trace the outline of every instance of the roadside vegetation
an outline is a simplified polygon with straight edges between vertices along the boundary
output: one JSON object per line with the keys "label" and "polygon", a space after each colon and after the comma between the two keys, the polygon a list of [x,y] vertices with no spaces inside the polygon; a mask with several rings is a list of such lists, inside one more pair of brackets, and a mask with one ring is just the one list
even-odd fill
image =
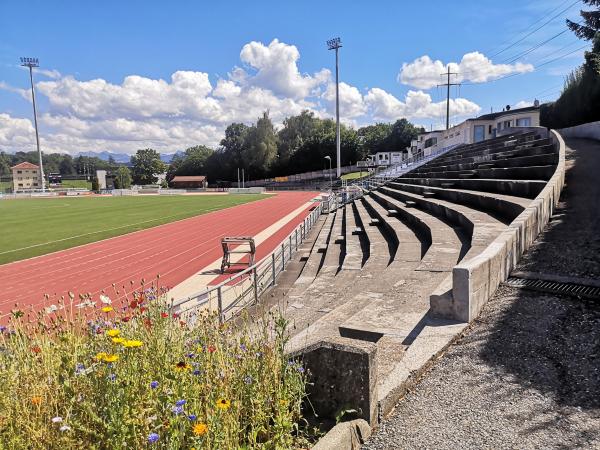
{"label": "roadside vegetation", "polygon": [[600,0],[583,0],[587,4],[595,9],[587,11],[582,11],[582,21],[578,23],[567,21],[569,28],[581,39],[591,41],[593,45],[590,51],[585,52],[585,61],[583,65],[572,72],[566,77],[564,87],[559,98],[554,102],[542,105],[540,112],[540,121],[543,126],[558,129],[595,121],[600,121],[600,73]]}
{"label": "roadside vegetation", "polygon": [[247,322],[232,328],[221,324],[209,313],[187,318],[171,314],[166,307],[167,292],[155,286],[142,286],[125,297],[123,288],[96,298],[70,296],[36,314],[26,311],[13,311],[9,324],[0,327],[0,448],[57,449],[88,449],[145,448],[168,449],[306,448],[306,440],[301,430],[301,405],[305,396],[306,375],[301,365],[285,357],[286,322],[271,316],[259,324],[259,332]]}

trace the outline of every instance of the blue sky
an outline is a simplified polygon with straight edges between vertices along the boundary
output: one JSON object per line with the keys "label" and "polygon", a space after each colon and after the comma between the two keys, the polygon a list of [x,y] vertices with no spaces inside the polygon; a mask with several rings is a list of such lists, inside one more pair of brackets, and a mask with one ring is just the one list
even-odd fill
{"label": "blue sky", "polygon": [[[514,1],[412,2],[386,1],[373,2],[311,1],[296,2],[102,1],[1,1],[0,10],[0,150],[21,150],[33,145],[31,133],[31,105],[27,95],[28,76],[18,65],[19,56],[37,56],[45,73],[36,73],[43,147],[48,151],[112,150],[131,153],[144,144],[171,152],[195,143],[216,145],[227,123],[234,121],[250,122],[262,109],[268,109],[276,123],[306,107],[325,117],[333,113],[331,74],[334,54],[327,51],[325,41],[337,35],[342,38],[340,75],[344,84],[341,113],[345,122],[355,126],[403,117],[427,127],[443,122],[440,103],[446,96],[431,77],[448,63],[457,63],[470,54],[460,71],[479,71],[476,80],[465,79],[461,89],[453,88],[452,95],[460,99],[453,107],[453,122],[511,104],[556,98],[566,74],[582,62],[583,49],[536,70],[536,66],[585,45],[568,31],[532,53],[511,61],[522,52],[564,30],[564,18],[579,19],[580,2],[557,0]],[[516,40],[538,20],[538,26],[570,6],[564,13],[518,44],[495,57],[490,56]],[[520,75],[497,81],[490,80],[515,73]],[[402,65],[413,63],[401,76]],[[179,82],[171,77],[180,70]],[[508,69],[497,65],[510,62]]]}

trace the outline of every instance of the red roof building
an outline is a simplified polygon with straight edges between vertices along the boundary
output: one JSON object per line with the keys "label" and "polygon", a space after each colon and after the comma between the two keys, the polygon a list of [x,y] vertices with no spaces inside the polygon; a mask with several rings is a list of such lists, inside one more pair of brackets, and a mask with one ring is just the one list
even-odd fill
{"label": "red roof building", "polygon": [[37,190],[42,188],[42,185],[39,166],[28,162],[23,162],[12,167],[11,166],[13,182],[13,192]]}
{"label": "red roof building", "polygon": [[205,188],[207,184],[206,177],[204,176],[175,176],[171,181],[171,185],[176,188]]}

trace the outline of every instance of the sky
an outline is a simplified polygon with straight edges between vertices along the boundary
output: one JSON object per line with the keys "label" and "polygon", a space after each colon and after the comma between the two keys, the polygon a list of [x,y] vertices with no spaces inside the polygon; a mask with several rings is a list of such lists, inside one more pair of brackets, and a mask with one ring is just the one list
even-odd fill
{"label": "sky", "polygon": [[12,152],[35,150],[35,137],[28,72],[19,64],[19,57],[38,57],[41,65],[34,73],[42,151],[72,153],[110,151],[130,154],[147,146],[168,154],[198,144],[217,147],[228,124],[235,122],[253,123],[266,109],[278,128],[285,118],[307,109],[322,118],[335,116],[335,56],[326,46],[327,39],[340,36],[340,117],[346,125],[356,127],[405,118],[428,129],[441,127],[445,120],[446,94],[441,73],[451,69],[453,83],[462,83],[451,88],[451,123],[458,123],[467,118],[502,109],[506,105],[520,107],[557,98],[567,74],[582,63],[584,51],[592,47],[566,30],[565,18],[579,21],[583,3],[571,0],[493,1],[486,0],[453,2],[434,0],[427,2],[401,1],[227,1],[68,1],[0,0],[0,150]]}

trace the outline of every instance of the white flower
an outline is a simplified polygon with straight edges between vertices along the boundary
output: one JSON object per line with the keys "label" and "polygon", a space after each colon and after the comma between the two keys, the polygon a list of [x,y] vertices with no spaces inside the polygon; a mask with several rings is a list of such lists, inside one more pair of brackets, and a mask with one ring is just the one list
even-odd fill
{"label": "white flower", "polygon": [[53,423],[61,423],[63,421],[62,417],[58,416],[56,416],[51,419]]}
{"label": "white flower", "polygon": [[91,307],[91,308],[95,307],[95,302],[93,302],[90,300],[86,300],[76,305],[76,307],[82,309],[82,308]]}
{"label": "white flower", "polygon": [[71,430],[71,427],[67,425],[64,425],[59,428],[59,429],[62,433],[63,432]]}
{"label": "white flower", "polygon": [[103,294],[100,295],[100,300],[103,304],[110,305],[112,303],[111,299],[107,296]]}
{"label": "white flower", "polygon": [[46,313],[49,314],[50,314],[58,310],[58,307],[54,304],[53,304],[48,307],[45,308]]}

